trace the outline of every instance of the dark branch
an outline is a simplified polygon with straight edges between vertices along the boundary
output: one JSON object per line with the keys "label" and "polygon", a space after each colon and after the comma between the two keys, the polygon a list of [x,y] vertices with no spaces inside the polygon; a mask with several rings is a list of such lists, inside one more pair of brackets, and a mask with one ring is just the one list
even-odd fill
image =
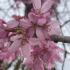
{"label": "dark branch", "polygon": [[58,42],[69,43],[70,43],[70,36],[62,36],[52,35],[51,38],[53,41]]}
{"label": "dark branch", "polygon": [[61,27],[65,26],[66,24],[70,22],[70,20],[66,20],[68,21],[65,21],[63,25]]}

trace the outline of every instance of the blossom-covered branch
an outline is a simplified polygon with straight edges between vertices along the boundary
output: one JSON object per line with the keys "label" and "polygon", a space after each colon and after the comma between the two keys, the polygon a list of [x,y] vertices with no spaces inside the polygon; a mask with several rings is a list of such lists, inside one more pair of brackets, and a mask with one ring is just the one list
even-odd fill
{"label": "blossom-covered branch", "polygon": [[[23,62],[24,65],[31,70],[45,70],[45,68],[49,70],[51,70],[54,66],[56,61],[62,62],[62,60],[59,55],[58,53],[63,52],[63,49],[59,48],[56,43],[56,42],[51,39],[54,39],[50,37],[53,35],[60,36],[62,35],[60,27],[57,21],[54,17],[55,12],[53,10],[53,6],[57,6],[58,2],[58,0],[31,0],[31,3],[30,0],[24,0],[24,3],[28,3],[27,2],[33,6],[30,11],[26,13],[28,14],[26,15],[22,17],[23,16],[18,16],[14,15],[12,20],[11,20],[7,22],[3,21],[5,20],[0,20],[0,60],[3,60],[5,62],[11,62],[17,58],[20,57],[20,58]],[[59,36],[58,39],[59,41]],[[18,0],[16,0],[18,1],[20,1]],[[21,1],[23,0],[20,0]]]}
{"label": "blossom-covered branch", "polygon": [[[51,38],[53,41],[57,42],[70,43],[70,36],[64,36],[52,35]],[[33,4],[28,3],[30,4],[24,4],[26,5],[25,14],[27,16],[33,6],[31,5]]]}
{"label": "blossom-covered branch", "polygon": [[[61,42],[66,43],[70,43],[70,36],[62,36],[54,35],[49,36],[51,37],[51,41],[52,40],[55,42]],[[17,29],[8,29],[10,30],[6,29],[6,31],[11,32],[16,32]]]}

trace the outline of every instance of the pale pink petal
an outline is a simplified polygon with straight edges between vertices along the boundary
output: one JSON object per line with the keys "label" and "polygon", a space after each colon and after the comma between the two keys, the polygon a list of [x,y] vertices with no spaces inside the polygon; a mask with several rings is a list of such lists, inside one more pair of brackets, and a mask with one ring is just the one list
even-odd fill
{"label": "pale pink petal", "polygon": [[[11,62],[16,59],[16,55],[13,53],[7,53],[6,57],[4,58],[4,62]],[[11,54],[11,55],[10,56],[10,54]]]}
{"label": "pale pink petal", "polygon": [[0,38],[6,38],[8,33],[9,32],[7,32],[3,29],[0,28]]}
{"label": "pale pink petal", "polygon": [[32,27],[28,29],[27,34],[28,37],[33,37],[35,32],[34,27],[33,29]]}
{"label": "pale pink petal", "polygon": [[55,61],[63,62],[63,61],[57,51],[57,53],[54,52],[53,56],[54,55],[53,57],[55,57],[54,60]]}
{"label": "pale pink petal", "polygon": [[55,21],[50,21],[48,24],[48,34],[51,35],[62,35],[59,23],[58,23]]}
{"label": "pale pink petal", "polygon": [[32,0],[33,4],[33,8],[36,10],[39,10],[41,7],[41,0]]}
{"label": "pale pink petal", "polygon": [[21,45],[21,40],[18,40],[14,41],[8,49],[10,53],[13,53],[17,51]]}
{"label": "pale pink petal", "polygon": [[39,39],[35,38],[31,38],[30,37],[29,42],[32,46],[38,45],[39,43]]}
{"label": "pale pink petal", "polygon": [[43,29],[43,32],[46,39],[50,39],[50,37],[47,31],[48,31],[47,28],[48,30],[47,26],[46,29]]}
{"label": "pale pink petal", "polygon": [[0,39],[0,50],[5,50],[6,47],[7,49],[10,45],[10,41],[9,43],[7,39]]}
{"label": "pale pink petal", "polygon": [[43,13],[48,12],[46,11],[50,11],[49,10],[53,4],[54,3],[53,0],[46,0],[42,6],[41,11]]}
{"label": "pale pink petal", "polygon": [[42,18],[38,19],[38,25],[43,26],[45,24],[46,24],[47,19],[45,18]]}
{"label": "pale pink petal", "polygon": [[1,38],[0,41],[0,49],[4,48],[4,42]]}
{"label": "pale pink petal", "polygon": [[11,42],[10,41],[6,41],[5,43],[4,41],[4,47],[6,48],[10,47]]}
{"label": "pale pink petal", "polygon": [[8,21],[7,24],[7,28],[14,28],[18,26],[19,24],[19,22],[15,20],[10,20],[12,21]]}
{"label": "pale pink petal", "polygon": [[50,70],[52,69],[53,65],[54,64],[48,63],[47,69]]}
{"label": "pale pink petal", "polygon": [[43,18],[44,17],[47,19],[46,20],[50,21],[46,18],[50,18],[51,18],[51,14],[48,10],[48,12],[43,14]]}
{"label": "pale pink petal", "polygon": [[28,58],[30,56],[31,52],[31,45],[30,44],[26,44],[21,47],[23,48],[20,48],[21,56],[24,58]]}
{"label": "pale pink petal", "polygon": [[20,22],[20,26],[25,28],[25,29],[29,28],[32,24],[31,23],[28,19],[21,19]]}
{"label": "pale pink petal", "polygon": [[38,27],[36,29],[36,33],[37,37],[41,40],[45,40],[45,38],[42,28]]}
{"label": "pale pink petal", "polygon": [[34,61],[33,65],[32,70],[44,70],[44,68],[42,60],[40,58],[36,58]]}
{"label": "pale pink petal", "polygon": [[31,11],[28,15],[29,20],[34,23],[38,22],[37,21],[37,18],[35,14],[32,12]]}
{"label": "pale pink petal", "polygon": [[23,35],[19,34],[17,35],[15,35],[10,37],[10,41],[14,41],[17,40],[22,39]]}
{"label": "pale pink petal", "polygon": [[6,22],[2,19],[0,19],[0,28],[4,29],[6,26]]}
{"label": "pale pink petal", "polygon": [[7,53],[5,52],[0,52],[0,60],[4,60],[6,57]]}

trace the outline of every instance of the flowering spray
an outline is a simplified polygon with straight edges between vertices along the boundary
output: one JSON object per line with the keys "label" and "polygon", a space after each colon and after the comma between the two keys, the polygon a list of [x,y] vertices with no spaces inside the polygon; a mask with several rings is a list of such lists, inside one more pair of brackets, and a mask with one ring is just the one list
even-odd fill
{"label": "flowering spray", "polygon": [[3,21],[5,20],[0,19],[0,60],[7,61],[5,62],[11,61],[11,62],[17,58],[18,57],[20,57],[23,62],[23,64],[27,67],[32,70],[45,70],[46,67],[49,70],[51,70],[56,61],[62,62],[61,57],[60,59],[59,52],[60,52],[63,50],[59,48],[58,47],[55,42],[51,40],[50,36],[53,35],[61,35],[61,33],[59,25],[57,21],[54,17],[55,16],[54,7],[57,6],[58,2],[57,0],[15,0],[15,2],[19,1],[19,2],[21,1],[28,5],[29,4],[33,5],[32,6],[32,7],[28,13],[27,16],[13,16],[14,19],[7,22]]}

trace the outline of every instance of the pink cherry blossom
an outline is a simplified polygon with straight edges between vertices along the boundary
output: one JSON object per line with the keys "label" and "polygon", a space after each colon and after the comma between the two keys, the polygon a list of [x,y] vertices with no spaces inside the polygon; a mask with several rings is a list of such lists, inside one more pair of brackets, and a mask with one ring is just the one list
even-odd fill
{"label": "pink cherry blossom", "polygon": [[[30,68],[33,70],[44,70],[44,67],[47,65],[48,70],[51,70],[52,67],[56,61],[58,61],[62,62],[61,58],[60,58],[58,53],[62,51],[62,49],[59,49],[54,42],[50,41],[48,41],[45,43],[41,42],[39,39],[35,38],[31,38],[30,40],[29,38],[29,43],[30,43],[32,47],[31,56],[27,57],[25,62],[23,63],[25,64]],[[56,52],[56,53],[55,54],[55,52]],[[30,57],[31,57],[31,58],[30,59]],[[28,60],[29,60],[29,61],[28,62]]]}
{"label": "pink cherry blossom", "polygon": [[[50,19],[51,15],[52,17],[51,10],[52,6],[56,3],[55,2],[54,0],[45,0],[43,4],[42,5],[42,1],[40,0],[32,0],[33,5],[33,9],[28,15],[29,19],[34,23],[36,23],[40,25],[46,24]],[[49,4],[49,5],[48,6],[48,4]]]}
{"label": "pink cherry blossom", "polygon": [[[55,19],[53,21],[52,18],[53,17],[51,13],[51,9],[54,4],[56,4],[56,1],[54,0],[46,0],[42,3],[44,4],[42,4],[41,0],[32,0],[33,4],[33,8],[31,12],[29,12],[28,17],[30,21],[31,21],[33,25],[37,25],[36,26],[35,28],[37,37],[41,39],[41,40],[45,40],[45,39],[50,38],[48,37],[55,34],[56,35],[61,35],[60,25],[58,23]],[[49,5],[47,4],[50,3]]]}
{"label": "pink cherry blossom", "polygon": [[55,19],[52,19],[54,15],[53,10],[53,6],[57,5],[57,0],[15,0],[16,2],[19,1],[19,2],[22,1],[27,4],[31,4],[32,2],[33,8],[32,7],[31,12],[28,13],[28,17],[24,16],[20,17],[22,16],[16,16],[14,15],[13,17],[14,19],[7,22],[6,22],[2,20],[0,20],[0,60],[6,61],[6,62],[15,60],[18,57],[20,57],[22,61],[23,59],[23,64],[24,64],[29,68],[32,70],[44,70],[45,67],[46,69],[46,65],[48,70],[51,70],[53,65],[54,65],[56,61],[62,62],[62,60],[59,55],[59,52],[62,52],[63,50],[59,48],[58,47],[55,42],[51,41],[51,40],[50,36],[53,35],[61,35],[61,31],[58,23]]}
{"label": "pink cherry blossom", "polygon": [[[63,50],[59,49],[53,41],[49,41],[49,40],[46,41],[45,35],[44,31],[46,32],[47,32],[47,36],[48,34],[50,35],[48,32],[49,31],[46,31],[44,29],[41,25],[41,27],[37,26],[35,26],[31,23],[30,22],[29,20],[24,18],[25,19],[20,19],[20,21],[15,20],[15,19],[6,23],[6,25],[5,29],[6,29],[6,26],[7,28],[8,29],[7,31],[5,30],[6,31],[4,32],[8,32],[8,36],[7,34],[6,38],[0,38],[0,60],[2,60],[6,61],[6,62],[15,60],[19,55],[23,61],[24,58],[26,58],[26,60],[24,64],[29,68],[31,68],[33,70],[38,70],[36,69],[40,70],[44,70],[45,65],[47,65],[48,70],[50,70],[55,62],[57,61],[61,61],[60,57],[59,57],[58,53],[62,51]],[[9,32],[8,30],[10,30],[11,29],[15,29],[15,31]],[[29,34],[29,33],[32,28],[33,30],[32,34]],[[47,37],[48,39],[48,36]]]}
{"label": "pink cherry blossom", "polygon": [[[0,38],[0,59],[6,61],[10,61],[8,60],[12,61],[13,60],[21,53],[20,48],[23,48],[24,47],[24,50],[22,51],[25,51],[25,48],[26,48],[27,51],[28,47],[26,47],[23,46],[27,43],[26,42],[24,39],[27,39],[29,37],[26,38],[26,34],[25,36],[26,32],[26,29],[30,27],[30,24],[29,26],[27,22],[29,21],[27,20],[20,21],[20,24],[19,22],[19,21],[18,21],[14,19],[15,20],[12,20],[6,23],[6,27],[3,27],[4,32],[2,31],[1,30],[2,33],[3,34],[0,33],[1,37]],[[8,35],[4,37],[3,35],[1,35],[4,34],[5,35],[6,32],[7,34]],[[15,31],[12,30],[15,29]],[[10,31],[11,29],[12,31],[13,32]],[[22,23],[23,23],[23,24],[22,25]],[[2,27],[2,26],[1,25],[1,27]],[[19,35],[19,33],[20,33],[20,34]],[[10,56],[10,54],[11,54],[11,55]]]}

